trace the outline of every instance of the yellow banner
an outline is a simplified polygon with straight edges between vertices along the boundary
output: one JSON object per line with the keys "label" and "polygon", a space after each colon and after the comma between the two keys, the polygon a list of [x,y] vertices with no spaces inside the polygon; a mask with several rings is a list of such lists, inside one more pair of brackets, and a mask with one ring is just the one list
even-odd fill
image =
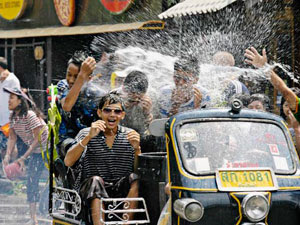
{"label": "yellow banner", "polygon": [[26,6],[27,0],[0,0],[0,16],[7,20],[12,20],[17,19],[22,16]]}

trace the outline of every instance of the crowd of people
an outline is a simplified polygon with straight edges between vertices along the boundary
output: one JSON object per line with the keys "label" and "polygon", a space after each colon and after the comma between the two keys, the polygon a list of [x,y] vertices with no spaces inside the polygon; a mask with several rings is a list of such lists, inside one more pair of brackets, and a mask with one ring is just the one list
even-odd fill
{"label": "crowd of people", "polygon": [[[193,57],[177,59],[174,65],[173,83],[160,89],[154,100],[148,90],[150,85],[147,74],[141,70],[135,69],[114,72],[107,69],[100,74],[93,75],[97,64],[96,60],[83,52],[77,51],[67,63],[66,78],[57,82],[58,94],[57,104],[62,118],[59,131],[59,143],[57,147],[60,157],[64,160],[65,166],[77,172],[71,187],[78,191],[83,200],[83,207],[90,210],[85,216],[88,223],[96,225],[100,224],[100,197],[137,197],[139,192],[138,176],[136,172],[137,164],[137,156],[142,152],[153,151],[153,141],[157,141],[149,133],[149,125],[153,119],[169,117],[188,110],[215,107],[211,102],[210,91],[201,85],[201,81],[199,77],[199,61]],[[37,108],[29,94],[21,88],[18,78],[8,70],[7,61],[0,56],[0,97],[2,101],[0,108],[0,147],[3,165],[8,166],[12,163],[17,163],[22,170],[27,164],[27,199],[30,205],[31,219],[30,224],[38,224],[36,213],[36,204],[39,199],[38,185],[43,165],[41,148],[45,151],[48,133],[43,115]],[[298,109],[300,90],[288,88],[284,81],[273,71],[267,71],[266,75],[274,86],[283,95],[281,113],[292,133],[297,149],[300,150],[300,113]],[[223,100],[229,104],[232,99],[237,98],[241,100],[244,106],[254,110],[269,111],[270,107],[270,99],[263,93],[251,93],[244,82],[235,76],[223,82],[224,86],[222,90]],[[254,47],[245,50],[246,63],[258,68],[264,67],[267,62],[267,55],[264,49],[261,56]],[[236,64],[234,58],[229,52],[217,52],[213,57],[212,63],[217,66],[232,67]],[[105,87],[93,88],[95,84],[105,84]],[[67,151],[60,150],[69,142]],[[108,60],[103,60],[102,68],[106,66]],[[106,59],[110,58],[107,53],[103,53]],[[129,220],[134,215],[129,214]],[[136,207],[133,203],[132,208]]]}

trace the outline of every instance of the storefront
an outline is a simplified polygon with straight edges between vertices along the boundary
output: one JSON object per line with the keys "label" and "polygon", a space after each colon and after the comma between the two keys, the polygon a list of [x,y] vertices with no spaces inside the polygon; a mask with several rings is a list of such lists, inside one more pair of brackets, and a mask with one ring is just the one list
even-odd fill
{"label": "storefront", "polygon": [[[162,52],[173,56],[191,52],[200,55],[204,53],[206,57],[213,52],[201,47],[208,43],[212,46],[217,43],[210,43],[203,37],[213,30],[221,34],[229,30],[232,39],[236,39],[228,46],[216,46],[222,48],[226,48],[235,52],[237,66],[241,66],[244,60],[243,53],[244,49],[252,45],[259,48],[266,47],[268,51],[273,56],[273,60],[289,65],[296,75],[299,73],[300,59],[300,50],[299,31],[295,28],[299,27],[299,1],[287,0],[279,0],[275,2],[271,0],[260,1],[256,0],[227,0],[210,2],[210,0],[187,0],[183,1],[175,0],[145,0],[141,1],[125,0],[82,0],[78,1],[72,0],[54,0],[44,1],[22,0],[1,0],[0,5],[0,54],[8,59],[11,70],[20,78],[22,86],[32,89],[45,90],[48,85],[56,82],[65,76],[66,62],[75,50],[89,50],[91,42],[96,35],[106,36],[110,34],[129,36],[134,32],[137,38],[140,34],[145,37],[155,36],[158,30],[163,29],[166,21],[165,33],[168,37],[161,35],[160,44],[157,49],[164,44],[169,47],[168,52]],[[271,85],[263,84],[263,89],[267,90],[274,103],[274,109],[276,106],[278,93],[272,89]],[[45,96],[44,92],[36,91],[35,96],[43,105],[45,100],[39,96]],[[258,30],[264,28],[266,32],[254,34]],[[289,86],[298,85],[287,79]],[[118,37],[116,41],[123,42],[122,37]],[[270,8],[271,3],[277,7]],[[240,27],[234,25],[240,22]],[[268,27],[270,20],[273,24]],[[200,48],[195,50],[195,46]]]}
{"label": "storefront", "polygon": [[157,15],[162,12],[163,8],[166,3],[162,0],[146,1],[120,0],[113,1],[107,0],[83,0],[79,1],[71,0],[50,0],[44,1],[22,0],[1,0],[0,5],[0,55],[6,57],[9,63],[9,67],[19,78],[23,87],[31,89],[34,93],[35,99],[41,106],[45,105],[45,88],[52,83],[56,83],[60,79],[64,78],[67,61],[74,52],[76,50],[88,49],[93,37],[98,34],[117,32],[129,32],[135,30],[139,30],[142,32],[154,32],[158,29],[163,29],[164,23],[158,19]]}

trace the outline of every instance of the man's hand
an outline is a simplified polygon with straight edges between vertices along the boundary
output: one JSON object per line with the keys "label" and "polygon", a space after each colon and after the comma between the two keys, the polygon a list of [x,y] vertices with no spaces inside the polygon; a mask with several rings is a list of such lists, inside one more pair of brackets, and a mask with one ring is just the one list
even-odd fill
{"label": "man's hand", "polygon": [[184,101],[186,100],[185,97],[184,93],[182,91],[178,89],[173,89],[171,99],[172,104],[180,105],[186,102]]}
{"label": "man's hand", "polygon": [[172,106],[170,110],[169,115],[170,116],[177,114],[180,107],[183,103],[187,102],[187,99],[184,93],[179,89],[173,89],[171,99],[171,104]]}
{"label": "man's hand", "polygon": [[106,127],[105,122],[102,120],[97,120],[97,121],[92,123],[91,126],[88,136],[89,134],[90,138],[92,138],[96,136],[102,131],[104,132]]}
{"label": "man's hand", "polygon": [[152,101],[150,97],[145,95],[141,100],[140,104],[144,112],[144,114],[149,114],[151,113],[152,105]]}
{"label": "man's hand", "polygon": [[266,51],[267,50],[263,49],[262,54],[261,56],[254,47],[249,48],[251,49],[246,49],[244,54],[247,59],[244,61],[247,63],[254,66],[254,67],[259,68],[263,67],[267,62],[267,58]]}
{"label": "man's hand", "polygon": [[96,62],[94,58],[93,57],[89,57],[87,58],[86,58],[84,62],[82,62],[80,69],[79,76],[84,77],[82,78],[86,81],[89,81],[90,77],[90,76],[95,68],[96,68]]}
{"label": "man's hand", "polygon": [[202,95],[199,89],[194,87],[194,107],[195,109],[200,107],[203,95],[202,97]]}
{"label": "man's hand", "polygon": [[134,131],[130,131],[127,136],[127,138],[130,143],[135,150],[139,149],[140,147],[140,136],[137,132],[133,130]]}

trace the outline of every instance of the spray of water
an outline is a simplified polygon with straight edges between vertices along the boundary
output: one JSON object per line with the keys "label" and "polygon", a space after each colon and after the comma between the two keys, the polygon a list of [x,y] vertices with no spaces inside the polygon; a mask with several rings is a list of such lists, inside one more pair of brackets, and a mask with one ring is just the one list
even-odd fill
{"label": "spray of water", "polygon": [[[148,30],[113,33],[109,33],[96,36],[90,45],[86,47],[93,55],[101,57],[102,52],[108,52],[113,58],[110,64],[104,66],[99,64],[96,71],[101,71],[107,78],[104,83],[99,83],[100,88],[106,91],[110,90],[110,74],[115,71],[124,70],[129,67],[135,68],[146,73],[148,77],[150,86],[149,91],[155,94],[157,100],[160,89],[167,85],[173,85],[173,65],[176,58],[185,58],[196,57],[199,61],[200,71],[199,78],[199,84],[209,90],[209,94],[211,97],[212,105],[216,105],[224,100],[223,90],[229,80],[235,80],[241,77],[246,78],[254,88],[250,90],[251,94],[262,91],[264,86],[268,81],[266,70],[276,67],[280,67],[288,76],[293,82],[299,82],[287,66],[274,63],[259,70],[249,69],[249,66],[244,63],[244,50],[250,46],[254,46],[259,50],[262,48],[271,49],[272,44],[269,40],[277,40],[280,44],[276,50],[277,54],[276,61],[280,62],[287,55],[285,51],[289,51],[289,43],[285,44],[286,39],[276,31],[283,21],[276,20],[277,12],[282,12],[283,4],[279,1],[274,1],[271,3],[266,3],[262,1],[256,1],[250,5],[240,1],[229,6],[224,9],[214,13],[181,17],[166,21],[166,26],[165,30],[155,31]],[[219,51],[227,51],[233,54],[235,61],[235,67],[223,67],[212,65],[212,56]],[[270,49],[269,54],[269,58],[274,60],[273,53]]]}

